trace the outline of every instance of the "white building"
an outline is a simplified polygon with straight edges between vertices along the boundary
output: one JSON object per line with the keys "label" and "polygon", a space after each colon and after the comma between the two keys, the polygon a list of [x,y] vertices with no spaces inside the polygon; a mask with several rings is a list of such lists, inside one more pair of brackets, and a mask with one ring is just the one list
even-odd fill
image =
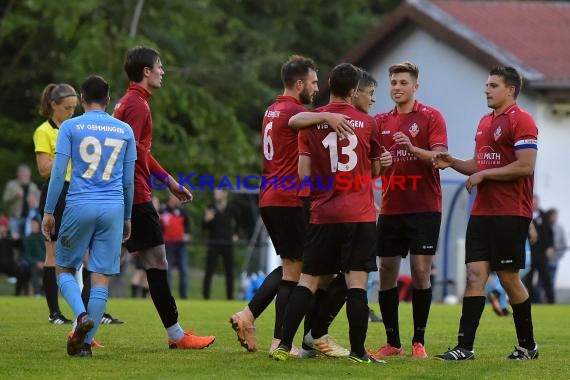
{"label": "white building", "polygon": [[[420,68],[418,100],[440,109],[447,122],[450,153],[465,158],[473,156],[475,129],[481,117],[490,110],[486,106],[484,89],[489,70],[498,64],[516,67],[524,77],[523,89],[517,102],[533,115],[539,128],[539,151],[535,173],[535,193],[540,196],[542,208],[558,207],[561,224],[570,231],[570,204],[565,194],[570,191],[570,179],[563,156],[570,139],[570,2],[455,1],[406,0],[340,61],[353,63],[370,71],[379,82],[373,114],[393,108],[388,91],[388,66],[406,60],[415,62]],[[441,175],[444,185],[444,210],[442,231],[438,256],[438,277],[451,279],[457,286],[448,287],[447,292],[462,294],[464,278],[462,258],[457,259],[465,229],[469,199],[465,191],[459,193],[458,201],[453,208],[453,217],[450,224],[446,223],[453,195],[466,178],[452,170],[444,170]],[[556,283],[559,301],[570,302],[570,255],[566,255],[561,264]]]}

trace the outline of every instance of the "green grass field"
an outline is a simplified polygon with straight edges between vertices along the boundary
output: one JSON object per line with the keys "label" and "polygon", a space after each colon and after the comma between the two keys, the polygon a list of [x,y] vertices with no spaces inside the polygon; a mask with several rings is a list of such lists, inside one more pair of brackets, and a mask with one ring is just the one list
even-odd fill
{"label": "green grass field", "polygon": [[[1,322],[0,327],[0,379],[26,378],[51,379],[221,379],[332,379],[341,378],[364,379],[414,378],[419,379],[443,378],[480,379],[567,379],[570,373],[568,361],[570,354],[570,306],[534,306],[535,335],[540,347],[540,359],[532,362],[512,362],[505,359],[516,342],[512,317],[499,318],[487,307],[481,322],[475,348],[477,357],[476,361],[449,363],[431,359],[414,361],[410,357],[391,359],[384,366],[369,366],[350,363],[345,360],[324,358],[276,362],[268,358],[267,351],[271,339],[273,320],[273,306],[256,322],[259,353],[247,353],[238,343],[228,321],[229,315],[244,306],[244,302],[232,301],[178,301],[180,320],[186,329],[194,329],[197,334],[215,334],[218,340],[209,348],[201,351],[169,350],[166,343],[166,336],[150,299],[111,299],[108,310],[128,323],[122,325],[107,325],[100,328],[97,338],[106,348],[95,350],[92,359],[68,357],[65,350],[65,340],[70,327],[48,325],[44,298],[17,297],[0,297]],[[441,352],[454,344],[461,306],[433,304],[426,339],[426,347],[430,356]],[[400,308],[402,341],[408,354],[411,335],[411,304],[402,304]],[[375,349],[385,342],[383,324],[370,323],[366,346]],[[347,322],[343,311],[332,326],[331,333],[343,344],[348,346]],[[66,315],[72,315],[64,301],[60,299]]]}

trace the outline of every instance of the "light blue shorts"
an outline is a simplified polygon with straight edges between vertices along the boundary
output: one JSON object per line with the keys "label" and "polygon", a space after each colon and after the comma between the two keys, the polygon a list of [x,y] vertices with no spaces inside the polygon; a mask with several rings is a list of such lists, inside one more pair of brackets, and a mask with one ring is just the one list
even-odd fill
{"label": "light blue shorts", "polygon": [[92,272],[109,275],[120,273],[120,262],[124,216],[124,206],[120,204],[99,204],[67,205],[64,212],[56,246],[56,265],[67,268],[78,270],[82,263],[87,249],[89,249],[89,259],[87,269]]}

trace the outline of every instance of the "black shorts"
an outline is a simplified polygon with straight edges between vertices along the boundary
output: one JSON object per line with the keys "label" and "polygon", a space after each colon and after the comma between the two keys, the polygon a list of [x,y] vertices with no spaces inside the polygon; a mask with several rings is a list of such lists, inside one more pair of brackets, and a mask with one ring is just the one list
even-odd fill
{"label": "black shorts", "polygon": [[285,207],[271,206],[269,207],[260,207],[260,214],[277,253],[282,259],[288,259],[294,261],[301,261],[302,259],[304,237],[306,232],[303,208],[299,207]]}
{"label": "black shorts", "polygon": [[441,221],[441,213],[435,212],[427,212],[423,213],[404,214],[394,215],[380,215],[378,219],[377,229],[378,237],[378,257],[393,257],[397,256],[406,257],[408,252],[412,255],[435,255],[439,236]]}
{"label": "black shorts", "polygon": [[[68,190],[69,186],[69,182],[65,181],[62,190],[60,194],[54,211],[55,227],[55,234],[51,236],[51,241],[56,241],[59,231],[61,224],[63,213],[65,209],[66,201],[66,197]],[[44,215],[44,210],[47,199],[47,195],[49,184],[49,180],[42,185],[41,193],[39,203],[39,209],[42,220]]]}
{"label": "black shorts", "polygon": [[466,235],[466,255],[465,260],[466,264],[471,262],[486,261],[490,262],[491,270],[517,270],[525,268],[525,244],[528,233],[528,229],[531,219],[518,216],[471,216],[468,223]]}
{"label": "black shorts", "polygon": [[303,264],[302,273],[316,276],[321,275],[335,274],[341,272],[346,273],[350,271],[361,271],[370,272],[377,271],[376,258],[375,222],[362,222],[360,223],[314,224],[310,224],[307,233],[303,254]]}
{"label": "black shorts", "polygon": [[131,219],[131,236],[125,245],[129,252],[133,252],[151,248],[158,246],[163,245],[164,241],[158,214],[152,203],[149,202],[140,204],[133,205]]}

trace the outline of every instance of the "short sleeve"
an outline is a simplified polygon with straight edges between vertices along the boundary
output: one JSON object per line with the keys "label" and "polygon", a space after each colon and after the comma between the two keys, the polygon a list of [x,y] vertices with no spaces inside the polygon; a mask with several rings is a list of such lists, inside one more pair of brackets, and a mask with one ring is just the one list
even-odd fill
{"label": "short sleeve", "polygon": [[514,142],[514,146],[515,150],[526,149],[538,149],[538,130],[536,125],[531,115],[525,112],[520,112],[516,116],[514,124],[513,122]]}
{"label": "short sleeve", "polygon": [[442,146],[447,148],[448,144],[447,137],[446,125],[445,121],[443,117],[439,111],[435,109],[431,109],[431,114],[429,120],[429,134],[428,141],[430,149],[432,149],[437,146]]}
{"label": "short sleeve", "polygon": [[48,132],[44,128],[38,127],[34,133],[33,138],[34,144],[34,148],[36,153],[47,153],[51,156],[55,155],[54,154],[54,148],[52,145],[50,136]]}

